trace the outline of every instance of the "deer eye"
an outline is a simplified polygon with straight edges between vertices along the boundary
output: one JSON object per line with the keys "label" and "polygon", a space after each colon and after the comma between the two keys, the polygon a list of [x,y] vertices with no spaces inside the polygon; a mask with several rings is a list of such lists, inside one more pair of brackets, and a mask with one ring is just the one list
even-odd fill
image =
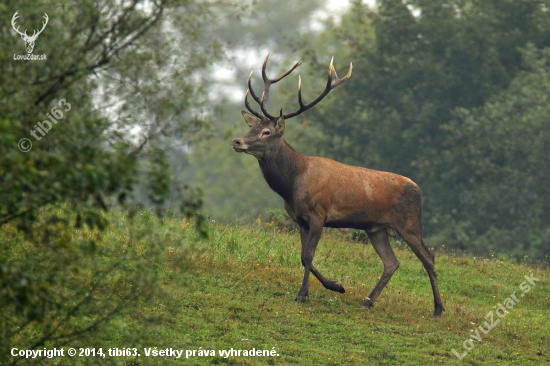
{"label": "deer eye", "polygon": [[267,130],[263,130],[261,134],[261,136],[266,136],[270,135],[271,131],[270,133],[270,130],[266,129]]}

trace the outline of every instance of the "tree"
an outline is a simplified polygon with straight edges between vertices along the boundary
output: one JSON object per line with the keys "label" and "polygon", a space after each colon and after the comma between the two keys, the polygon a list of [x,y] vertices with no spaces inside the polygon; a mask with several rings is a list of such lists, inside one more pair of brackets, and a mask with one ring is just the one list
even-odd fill
{"label": "tree", "polygon": [[[458,169],[464,178],[468,173],[468,162],[458,155],[453,155],[457,160],[452,162],[442,159],[453,137],[445,126],[456,119],[455,111],[473,110],[481,107],[491,98],[506,89],[519,72],[526,69],[520,49],[531,42],[538,50],[550,45],[550,16],[547,1],[485,1],[473,0],[423,1],[379,0],[377,11],[372,11],[359,2],[354,2],[353,8],[344,18],[341,25],[329,24],[324,35],[306,45],[305,54],[318,54],[319,44],[340,44],[336,52],[354,63],[354,73],[348,85],[340,91],[333,105],[326,103],[304,116],[306,125],[323,126],[322,141],[317,143],[319,153],[350,163],[398,173],[410,177],[420,185],[424,194],[424,222],[426,231],[430,235],[446,232],[444,227],[461,225],[462,217],[450,223],[448,214],[461,211],[462,197],[457,180],[460,174],[450,173]],[[442,240],[448,236],[437,236]]]}
{"label": "tree", "polygon": [[[232,152],[231,141],[248,129],[240,112],[244,107],[244,94],[246,90],[246,81],[251,69],[254,69],[252,82],[255,88],[260,88],[261,80],[261,64],[267,53],[271,52],[269,63],[269,73],[277,74],[297,61],[302,35],[308,33],[312,14],[321,8],[321,2],[317,0],[300,1],[276,1],[266,0],[256,2],[242,8],[243,12],[231,12],[222,17],[212,28],[211,36],[216,38],[225,52],[226,58],[218,61],[211,69],[210,76],[223,67],[232,74],[225,79],[210,79],[212,99],[223,103],[212,119],[213,138],[193,146],[186,158],[188,166],[181,174],[182,178],[192,181],[201,186],[204,192],[204,203],[203,212],[217,220],[231,220],[246,217],[256,217],[269,208],[282,208],[282,203],[279,197],[269,189],[257,166],[255,159]],[[298,80],[297,76],[288,80],[284,79],[273,87],[268,107],[273,111],[283,107],[289,109],[297,105],[296,89]],[[309,88],[310,83],[321,75],[323,79],[328,65],[328,60],[322,71],[313,78],[304,79],[305,95],[313,94],[317,89]],[[287,125],[287,135],[291,140],[301,133],[302,127],[293,121]],[[235,98],[222,99],[229,95]]]}
{"label": "tree", "polygon": [[[96,297],[98,289],[120,264],[102,265],[101,252],[97,247],[98,236],[108,223],[103,211],[118,197],[121,202],[134,192],[141,177],[145,183],[146,191],[154,203],[161,205],[170,194],[167,155],[159,151],[175,143],[191,142],[189,135],[202,131],[208,118],[206,92],[197,80],[199,71],[220,54],[216,42],[205,42],[203,28],[212,22],[211,6],[224,6],[224,2],[180,1],[164,0],[119,2],[82,0],[77,2],[60,2],[8,1],[0,5],[3,26],[0,30],[0,57],[3,66],[0,85],[0,237],[0,327],[2,334],[0,345],[0,364],[9,354],[10,339],[22,333],[27,350],[47,345],[54,346],[79,337],[110,317],[125,301],[145,289],[135,262],[121,281],[128,286],[121,290],[121,297]],[[47,18],[48,22],[35,42],[34,54],[47,56],[45,60],[24,61],[17,55],[26,52],[21,38],[9,24],[16,21],[15,29],[40,29]],[[197,212],[200,200],[180,198],[183,212],[190,215]],[[19,18],[13,20],[16,10]]]}
{"label": "tree", "polygon": [[550,216],[550,190],[545,181],[550,173],[548,164],[550,153],[547,147],[550,142],[550,129],[548,96],[550,92],[550,48],[539,50],[531,43],[523,52],[525,70],[519,72],[506,89],[488,100],[482,107],[471,109],[456,109],[456,117],[442,128],[447,132],[446,147],[441,162],[449,167],[445,181],[453,183],[453,192],[457,195],[458,205],[446,218],[452,225],[445,225],[442,234],[451,244],[483,254],[509,254],[519,257],[528,256],[541,259],[550,256],[550,225],[543,219]]}

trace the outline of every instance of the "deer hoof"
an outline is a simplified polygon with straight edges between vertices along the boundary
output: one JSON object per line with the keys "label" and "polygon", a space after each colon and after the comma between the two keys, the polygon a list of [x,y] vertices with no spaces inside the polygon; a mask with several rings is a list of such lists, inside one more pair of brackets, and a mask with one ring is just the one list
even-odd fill
{"label": "deer hoof", "polygon": [[305,294],[307,295],[299,295],[299,294],[295,297],[294,301],[299,302],[305,302],[307,296],[309,295]]}
{"label": "deer hoof", "polygon": [[368,309],[368,308],[372,308],[374,306],[374,302],[369,298],[367,298],[362,304],[362,306]]}
{"label": "deer hoof", "polygon": [[442,311],[445,310],[443,307],[436,307],[434,310],[433,316],[437,318],[438,316],[439,318],[442,314]]}
{"label": "deer hoof", "polygon": [[328,282],[330,283],[325,284],[325,288],[329,289],[329,290],[341,293],[345,293],[345,290],[343,286],[339,284],[335,281]]}
{"label": "deer hoof", "polygon": [[328,290],[334,291],[338,292],[342,294],[346,292],[346,289],[336,281],[329,281],[331,282],[323,283],[323,286]]}

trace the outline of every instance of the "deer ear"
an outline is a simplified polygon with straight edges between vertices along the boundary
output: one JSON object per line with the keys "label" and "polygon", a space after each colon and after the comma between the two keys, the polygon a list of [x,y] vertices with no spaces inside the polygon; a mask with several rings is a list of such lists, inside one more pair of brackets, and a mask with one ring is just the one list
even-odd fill
{"label": "deer ear", "polygon": [[253,115],[245,111],[241,111],[242,114],[248,126],[252,128],[253,127],[257,125],[260,121],[260,119]]}
{"label": "deer ear", "polygon": [[282,136],[284,134],[285,130],[285,122],[284,117],[282,114],[282,110],[281,108],[281,113],[279,117],[277,119],[275,124],[275,128],[278,134]]}

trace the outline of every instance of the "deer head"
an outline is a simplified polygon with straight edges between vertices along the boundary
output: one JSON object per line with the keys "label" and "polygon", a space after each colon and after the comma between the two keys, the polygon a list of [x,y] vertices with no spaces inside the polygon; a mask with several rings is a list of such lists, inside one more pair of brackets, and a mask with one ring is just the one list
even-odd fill
{"label": "deer head", "polygon": [[22,38],[25,42],[25,46],[28,54],[32,53],[34,48],[35,42],[38,36],[45,28],[47,24],[49,19],[47,14],[44,15],[45,22],[41,23],[43,24],[41,31],[34,30],[33,34],[30,36],[27,35],[27,29],[23,32],[19,31],[19,25],[16,29],[16,25],[15,22],[18,17],[18,10],[13,16],[11,23],[13,28],[17,33],[21,35]]}
{"label": "deer head", "polygon": [[[311,108],[323,99],[330,91],[351,77],[352,71],[352,66],[351,62],[347,75],[340,79],[337,75],[333,65],[333,57],[331,60],[328,71],[328,78],[326,86],[319,96],[309,103],[305,104],[303,102],[301,92],[301,78],[299,75],[298,90],[298,96],[299,108],[292,112],[285,114],[280,110],[279,116],[273,116],[267,112],[267,103],[269,96],[269,89],[272,84],[276,83],[288,75],[303,62],[299,61],[288,70],[275,79],[268,78],[266,74],[266,69],[267,63],[270,53],[267,54],[262,66],[262,76],[264,83],[264,90],[260,99],[253,90],[251,85],[252,71],[248,78],[248,89],[245,94],[245,106],[250,112],[241,111],[245,119],[251,129],[248,134],[233,140],[233,147],[236,152],[244,152],[252,155],[261,160],[265,152],[273,149],[280,145],[285,129],[285,120],[294,117]],[[259,104],[262,114],[257,112],[252,109],[248,101],[248,94]]]}

